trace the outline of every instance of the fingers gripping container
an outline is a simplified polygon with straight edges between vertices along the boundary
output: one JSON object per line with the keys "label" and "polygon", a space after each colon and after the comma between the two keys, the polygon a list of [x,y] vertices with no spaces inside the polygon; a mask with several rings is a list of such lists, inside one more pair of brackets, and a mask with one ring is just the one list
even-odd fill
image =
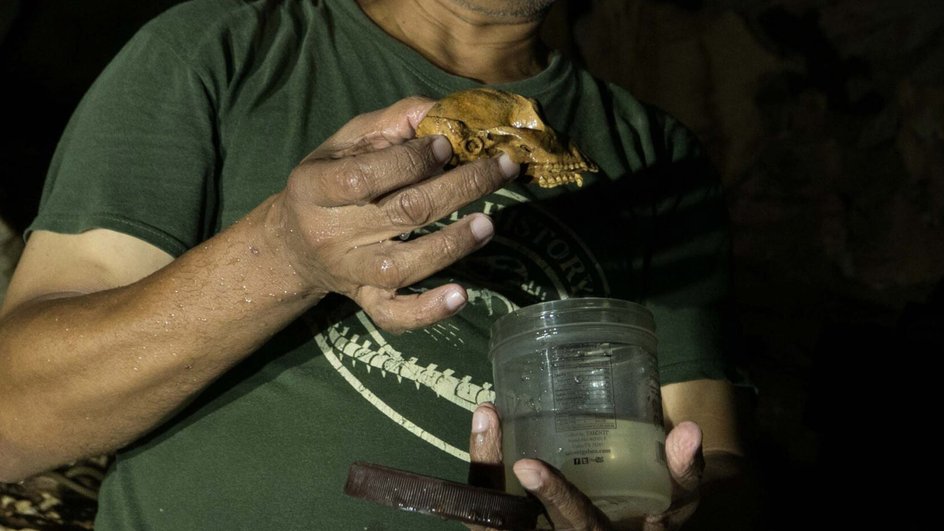
{"label": "fingers gripping container", "polygon": [[525,307],[500,318],[492,327],[489,354],[493,367],[497,408],[502,420],[502,443],[508,492],[524,493],[510,468],[521,458],[538,458],[557,468],[615,522],[664,511],[670,505],[672,488],[665,457],[665,436],[656,353],[657,341],[653,316],[644,306],[624,300],[601,298],[578,298],[547,302]]}

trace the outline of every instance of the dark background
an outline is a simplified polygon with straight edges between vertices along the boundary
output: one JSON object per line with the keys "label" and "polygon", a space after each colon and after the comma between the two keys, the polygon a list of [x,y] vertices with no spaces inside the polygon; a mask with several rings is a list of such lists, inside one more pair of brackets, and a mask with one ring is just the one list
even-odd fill
{"label": "dark background", "polygon": [[[921,508],[922,491],[910,477],[935,458],[938,450],[921,436],[933,416],[936,359],[944,352],[944,4],[939,0],[688,0],[560,1],[547,25],[546,38],[592,71],[679,117],[700,135],[724,180],[734,236],[735,289],[744,335],[740,363],[749,386],[745,392],[752,450],[765,498],[764,529],[825,528],[862,521],[898,529]],[[48,161],[67,118],[94,77],[139,26],[177,0],[0,0],[0,217],[14,234],[22,231],[34,215]],[[9,241],[0,247],[9,262],[18,249]],[[24,520],[5,520],[6,508],[0,510],[0,529]]]}

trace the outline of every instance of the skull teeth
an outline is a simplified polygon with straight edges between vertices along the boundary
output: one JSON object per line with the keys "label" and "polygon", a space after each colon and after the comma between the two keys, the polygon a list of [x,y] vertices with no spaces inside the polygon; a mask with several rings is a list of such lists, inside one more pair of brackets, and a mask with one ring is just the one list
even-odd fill
{"label": "skull teeth", "polygon": [[578,186],[582,186],[583,182],[582,176],[578,173],[543,173],[536,176],[537,181],[539,185],[544,188],[551,188],[566,184],[574,183]]}
{"label": "skull teeth", "polygon": [[566,163],[552,163],[534,164],[537,171],[548,174],[555,173],[553,174],[562,173],[572,173],[576,171],[587,171],[589,168],[585,164],[577,162],[570,162]]}

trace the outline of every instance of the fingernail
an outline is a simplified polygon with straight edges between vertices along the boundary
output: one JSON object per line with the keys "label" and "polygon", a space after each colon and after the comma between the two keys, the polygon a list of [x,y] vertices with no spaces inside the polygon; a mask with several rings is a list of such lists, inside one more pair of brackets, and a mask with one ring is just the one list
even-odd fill
{"label": "fingernail", "polygon": [[483,433],[487,431],[490,423],[490,417],[484,410],[478,409],[473,413],[472,426],[472,433]]}
{"label": "fingernail", "polygon": [[516,476],[519,482],[525,489],[532,490],[539,489],[542,485],[542,479],[539,471],[529,468],[520,467],[514,470]]}
{"label": "fingernail", "polygon": [[465,296],[458,290],[452,290],[444,297],[444,301],[447,308],[451,311],[456,311],[460,309],[465,305],[466,301]]}
{"label": "fingernail", "polygon": [[448,140],[443,136],[437,136],[432,143],[432,149],[434,156],[438,162],[443,163],[447,162],[452,156],[452,149]]}
{"label": "fingernail", "polygon": [[498,161],[502,172],[506,178],[512,178],[518,175],[520,167],[520,165],[512,160],[506,153],[502,153],[499,157]]}
{"label": "fingernail", "polygon": [[491,237],[494,233],[494,227],[489,217],[482,215],[480,216],[476,215],[472,220],[470,224],[470,228],[477,241],[483,241]]}
{"label": "fingernail", "polygon": [[475,436],[475,443],[480,445],[485,443],[486,433],[488,430],[490,422],[490,418],[484,411],[476,410],[473,415],[472,426],[472,431]]}

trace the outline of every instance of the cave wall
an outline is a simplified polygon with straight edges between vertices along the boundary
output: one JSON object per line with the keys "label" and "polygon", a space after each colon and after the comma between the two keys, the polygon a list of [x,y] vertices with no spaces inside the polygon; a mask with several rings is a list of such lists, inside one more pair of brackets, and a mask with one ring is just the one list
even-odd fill
{"label": "cave wall", "polygon": [[[600,76],[632,90],[639,97],[676,115],[699,135],[723,178],[732,224],[736,295],[744,336],[741,366],[758,394],[749,415],[754,427],[752,444],[769,497],[767,529],[787,529],[849,524],[848,514],[812,524],[797,507],[828,506],[837,477],[869,477],[863,484],[846,485],[866,507],[869,499],[888,507],[876,492],[904,479],[888,467],[849,462],[854,444],[911,455],[907,430],[899,435],[875,426],[874,411],[896,410],[895,426],[919,426],[927,417],[934,377],[922,368],[922,359],[944,351],[944,2],[929,0],[629,0],[622,2],[575,2],[558,5],[547,29],[548,39]],[[877,518],[866,509],[851,518]],[[882,382],[901,388],[883,393]]]}
{"label": "cave wall", "polygon": [[849,296],[893,308],[939,282],[944,261],[944,152],[942,143],[944,115],[944,3],[931,1],[894,2],[877,0],[805,1],[684,0],[668,1],[639,1],[572,3],[573,29],[563,33],[564,47],[594,71],[678,116],[699,134],[726,182],[739,260],[794,281],[852,291]]}

